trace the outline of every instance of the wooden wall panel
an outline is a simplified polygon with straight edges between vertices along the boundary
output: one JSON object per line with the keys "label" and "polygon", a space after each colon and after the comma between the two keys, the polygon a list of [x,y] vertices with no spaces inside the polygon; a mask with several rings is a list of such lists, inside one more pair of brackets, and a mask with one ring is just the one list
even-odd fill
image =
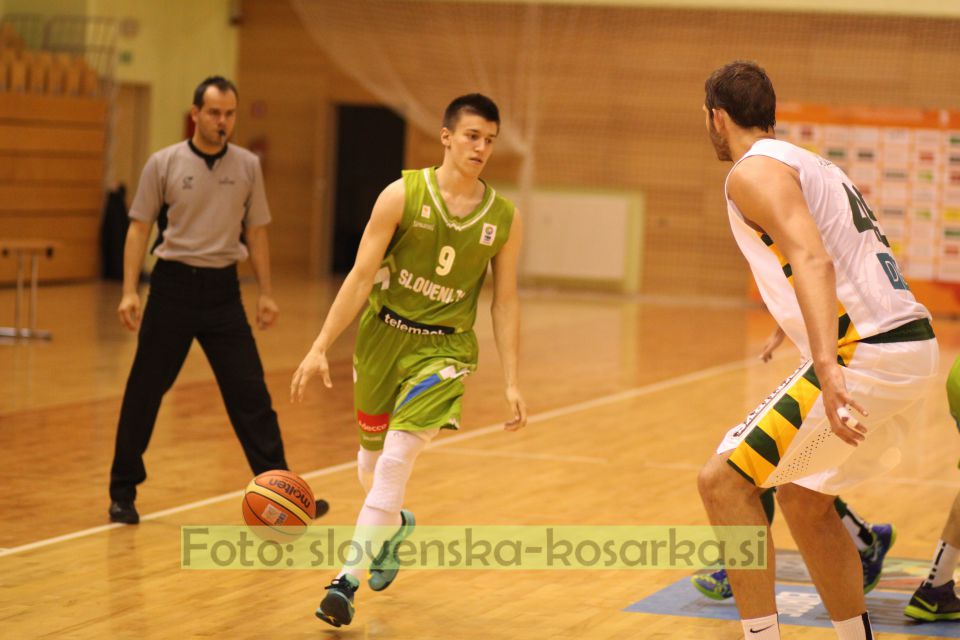
{"label": "wooden wall panel", "polygon": [[[647,204],[643,291],[651,294],[742,295],[750,274],[729,233],[722,193],[723,179],[730,165],[718,162],[705,133],[701,110],[704,78],[721,64],[740,57],[757,60],[769,71],[781,100],[835,104],[951,108],[960,103],[956,71],[960,53],[960,20],[832,14],[660,9],[599,6],[568,8],[547,5],[539,10],[544,26],[540,41],[557,43],[575,33],[577,47],[554,46],[548,67],[562,74],[539,78],[552,93],[541,96],[535,164],[537,185],[643,191]],[[265,0],[243,0],[246,21],[241,29],[239,72],[247,100],[253,95],[282,110],[256,122],[256,133],[285,154],[284,169],[288,176],[314,175],[314,184],[295,185],[275,176],[266,178],[289,190],[271,198],[289,233],[277,233],[294,263],[310,255],[317,236],[329,242],[334,167],[330,167],[335,129],[332,108],[345,94],[365,92],[316,47],[292,10]],[[470,51],[479,69],[518,43],[502,41],[502,34],[515,33],[510,24],[476,27],[499,34],[492,39],[472,38]],[[437,135],[409,130],[405,155],[410,167],[439,161]],[[371,13],[364,22],[364,36],[372,41],[395,42],[397,25],[375,14],[387,10],[369,1]],[[516,182],[520,162],[516,156],[495,155],[486,175],[491,181]],[[446,51],[440,42],[462,36],[435,31],[403,33],[407,41]],[[575,14],[576,29],[564,34],[562,19],[551,19],[565,10]],[[292,108],[294,100],[320,115],[311,122],[290,121],[306,111]],[[489,8],[482,19],[495,22],[505,10]],[[438,12],[453,11],[446,2],[430,6]],[[298,235],[295,231],[309,228],[320,233]],[[313,139],[313,155],[301,148]],[[298,206],[312,199],[315,207]]]}
{"label": "wooden wall panel", "polygon": [[[43,69],[43,83],[38,85],[40,75],[33,75],[32,87],[37,93],[0,92],[0,239],[36,239],[56,241],[59,245],[52,258],[43,258],[38,267],[41,281],[89,280],[98,276],[100,250],[99,229],[104,197],[102,185],[105,148],[107,105],[105,100],[50,94],[51,88],[59,93],[66,89],[59,81],[52,87],[48,84],[49,72],[56,64],[42,55],[29,61],[32,70]],[[11,255],[0,259],[0,284],[13,283],[16,275],[16,259]]]}
{"label": "wooden wall panel", "polygon": [[[310,273],[314,275],[326,273],[330,259],[330,224],[332,205],[332,158],[335,140],[335,120],[333,105],[339,102],[374,103],[373,98],[356,83],[333,66],[313,41],[288,3],[255,0],[243,2],[244,22],[240,28],[238,72],[238,87],[241,95],[237,128],[237,142],[245,147],[252,141],[266,141],[268,147],[264,167],[266,190],[273,217],[270,228],[272,257],[275,272]],[[264,117],[255,117],[250,108],[255,102],[265,109]]]}
{"label": "wooden wall panel", "polygon": [[[29,238],[55,239],[59,244],[51,258],[41,257],[38,272],[42,281],[69,281],[95,279],[99,274],[99,261],[100,211],[62,215],[29,213],[25,214],[16,213],[8,214],[0,213],[0,238],[20,237]],[[0,257],[0,282],[16,282],[16,259],[12,254],[4,258]],[[9,324],[10,319],[0,315],[0,324]],[[29,270],[29,260],[25,259],[24,268]],[[5,312],[0,308],[0,314]]]}
{"label": "wooden wall panel", "polygon": [[0,121],[7,120],[57,122],[75,126],[86,125],[96,128],[101,128],[106,120],[107,102],[101,99],[63,96],[51,101],[50,96],[20,93],[5,92],[0,94]]}
{"label": "wooden wall panel", "polygon": [[[95,238],[64,243],[55,252],[52,258],[41,257],[38,270],[41,282],[58,282],[92,280],[99,276],[100,253]],[[16,282],[16,259],[11,255],[5,258],[0,257],[0,281],[9,285]],[[3,307],[0,311],[0,323],[8,324],[12,322],[13,310]],[[25,259],[25,277],[29,283],[29,259]]]}
{"label": "wooden wall panel", "polygon": [[67,241],[71,244],[75,242],[87,242],[95,240],[99,237],[100,229],[100,212],[94,213],[64,215],[50,214],[44,215],[13,213],[0,216],[0,237],[11,237],[13,233],[18,232],[24,238],[40,238],[49,237],[51,228],[55,226],[57,233],[57,239],[61,241]]}
{"label": "wooden wall panel", "polygon": [[13,151],[31,154],[83,154],[95,157],[102,155],[105,144],[105,129],[80,129],[49,125],[16,125],[6,121],[0,124],[0,152]]}
{"label": "wooden wall panel", "polygon": [[103,174],[103,157],[63,157],[21,156],[8,152],[0,154],[0,184],[15,182],[32,184],[39,183],[54,183],[68,185],[77,183],[96,184],[100,181]]}
{"label": "wooden wall panel", "polygon": [[0,183],[0,215],[10,211],[28,211],[40,213],[77,211],[88,212],[101,210],[103,194],[101,188],[97,187],[56,186],[46,185],[41,186]]}

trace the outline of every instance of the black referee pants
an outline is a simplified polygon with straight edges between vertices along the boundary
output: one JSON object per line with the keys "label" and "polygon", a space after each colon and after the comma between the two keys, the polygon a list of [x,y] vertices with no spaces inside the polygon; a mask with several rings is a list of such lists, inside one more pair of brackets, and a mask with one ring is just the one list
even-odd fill
{"label": "black referee pants", "polygon": [[[149,298],[145,308],[139,333],[137,350],[127,383],[120,414],[110,481],[110,496],[113,501],[134,501],[137,485],[147,479],[143,456],[148,446],[162,398],[175,381],[194,339],[198,340],[213,370],[232,425],[254,474],[273,469],[287,469],[277,417],[264,381],[264,370],[242,305],[236,266],[221,268],[196,268],[178,262],[159,260],[152,274]],[[189,451],[183,451],[185,457],[193,454]]]}

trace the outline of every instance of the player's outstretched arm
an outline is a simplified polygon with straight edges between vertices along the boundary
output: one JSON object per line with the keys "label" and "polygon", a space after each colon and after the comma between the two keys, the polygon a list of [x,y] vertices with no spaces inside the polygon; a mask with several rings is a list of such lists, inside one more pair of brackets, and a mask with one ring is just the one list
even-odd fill
{"label": "player's outstretched arm", "polygon": [[354,265],[342,284],[328,313],[320,333],[295,373],[291,383],[291,401],[301,401],[308,382],[315,375],[320,375],[326,388],[332,387],[326,353],[330,346],[356,316],[369,296],[376,274],[380,267],[390,241],[402,218],[405,194],[402,178],[389,185],[379,196],[363,234]]}
{"label": "player's outstretched arm", "polygon": [[823,244],[822,239],[804,198],[796,172],[785,164],[766,156],[752,156],[742,161],[731,174],[728,183],[728,193],[748,221],[759,227],[769,235],[791,266],[796,294],[804,320],[816,373],[821,385],[825,410],[833,432],[845,442],[854,446],[864,439],[865,427],[847,414],[845,407],[850,406],[866,416],[866,411],[853,400],[846,388],[842,371],[837,362],[837,344],[838,326],[836,281],[833,263]]}
{"label": "player's outstretched arm", "polygon": [[519,212],[515,211],[508,240],[494,258],[492,262],[493,271],[494,295],[491,310],[495,339],[505,378],[505,394],[514,419],[505,424],[505,429],[512,431],[525,427],[527,420],[527,409],[519,389],[518,376],[520,311],[517,280],[519,256],[523,237],[523,228]]}

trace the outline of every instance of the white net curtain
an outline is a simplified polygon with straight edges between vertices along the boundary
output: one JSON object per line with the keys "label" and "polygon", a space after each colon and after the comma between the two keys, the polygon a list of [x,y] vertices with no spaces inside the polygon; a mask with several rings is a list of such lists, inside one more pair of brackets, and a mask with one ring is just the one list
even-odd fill
{"label": "white net curtain", "polygon": [[[529,152],[536,121],[537,101],[552,81],[561,82],[562,72],[556,59],[541,57],[538,42],[544,29],[542,8],[537,5],[491,5],[432,2],[293,0],[293,4],[317,44],[339,65],[379,99],[405,117],[409,124],[434,134],[439,129],[438,115],[453,96],[476,91],[495,97],[509,126],[503,132],[502,145],[512,152],[522,154]],[[562,19],[573,24],[580,11],[572,8]]]}
{"label": "white net curtain", "polygon": [[960,83],[954,82],[960,59],[960,21],[933,18],[649,8],[558,3],[377,0],[290,0],[313,39],[338,66],[415,128],[437,136],[441,111],[453,96],[477,90],[492,96],[502,108],[503,128],[490,178],[518,186],[522,209],[532,188],[553,187],[641,192],[646,201],[643,292],[742,296],[749,275],[729,234],[722,199],[723,176],[730,166],[716,161],[705,133],[701,109],[704,79],[716,67],[737,57],[757,60],[770,72],[781,100],[825,104],[953,108],[960,104]]}

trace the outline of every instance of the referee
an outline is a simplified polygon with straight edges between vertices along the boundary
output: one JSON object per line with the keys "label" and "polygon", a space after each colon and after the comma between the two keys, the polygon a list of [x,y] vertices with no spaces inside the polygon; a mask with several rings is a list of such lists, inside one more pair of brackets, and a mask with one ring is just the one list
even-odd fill
{"label": "referee", "polygon": [[[130,213],[130,223],[125,245],[123,295],[117,311],[123,325],[131,331],[139,329],[137,349],[125,390],[117,431],[110,483],[110,521],[131,524],[140,522],[134,503],[138,484],[147,479],[143,460],[162,399],[175,380],[195,337],[199,342],[213,370],[231,422],[253,472],[287,468],[278,420],[265,384],[262,364],[242,305],[236,263],[249,257],[259,286],[256,323],[263,330],[275,324],[279,310],[272,296],[267,229],[270,218],[258,157],[247,150],[227,143],[234,129],[238,96],[235,84],[220,76],[206,78],[195,90],[191,114],[196,129],[192,138],[155,152],[146,163]],[[149,302],[142,313],[137,284],[151,230],[155,221],[160,232],[152,250],[158,259],[151,277]]]}

